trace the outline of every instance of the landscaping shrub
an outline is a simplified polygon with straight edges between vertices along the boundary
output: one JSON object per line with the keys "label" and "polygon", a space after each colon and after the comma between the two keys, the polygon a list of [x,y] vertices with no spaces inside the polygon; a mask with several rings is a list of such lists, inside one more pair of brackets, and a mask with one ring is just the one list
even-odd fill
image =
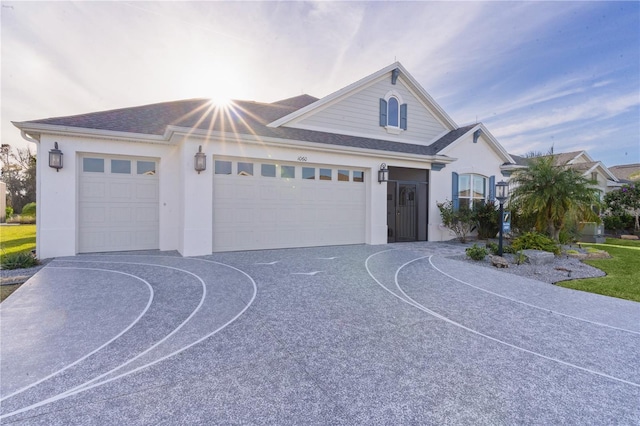
{"label": "landscaping shrub", "polygon": [[628,231],[633,230],[634,226],[634,218],[632,215],[622,212],[624,213],[615,213],[604,215],[602,218],[605,228],[608,231],[614,232],[619,231]]}
{"label": "landscaping shrub", "polygon": [[14,269],[27,268],[39,265],[38,259],[30,252],[26,252],[12,253],[11,254],[3,255],[0,262],[2,269],[10,270]]}
{"label": "landscaping shrub", "polygon": [[461,206],[458,210],[454,209],[452,201],[447,201],[438,205],[444,225],[452,230],[462,243],[466,242],[466,238],[475,224],[474,214],[472,210],[467,207]]}
{"label": "landscaping shrub", "polygon": [[466,248],[465,253],[466,251],[467,256],[474,260],[479,261],[484,259],[488,253],[487,249],[486,249],[475,244],[471,247]]}
{"label": "landscaping shrub", "polygon": [[528,249],[541,250],[554,253],[556,255],[560,255],[560,247],[552,239],[545,235],[534,232],[529,232],[523,234],[512,241],[511,247],[517,251]]}
{"label": "landscaping shrub", "polygon": [[515,254],[517,251],[510,245],[503,245],[503,253]]}
{"label": "landscaping shrub", "polygon": [[7,223],[28,224],[35,224],[36,222],[36,217],[34,216],[17,215],[13,214],[11,218],[7,218]]}
{"label": "landscaping shrub", "polygon": [[14,212],[13,208],[9,206],[10,207],[6,207],[5,210],[6,216],[5,214],[6,219],[10,219]]}
{"label": "landscaping shrub", "polygon": [[21,215],[24,216],[36,216],[36,204],[37,203],[33,202],[25,205],[22,209]]}
{"label": "landscaping shrub", "polygon": [[[497,243],[491,242],[487,242],[485,246],[486,246],[487,250],[493,254],[493,255],[497,255],[499,247]],[[504,246],[503,248],[503,253],[504,251]]]}
{"label": "landscaping shrub", "polygon": [[474,215],[478,228],[478,238],[483,239],[493,238],[499,233],[499,211],[496,206],[495,202],[487,202],[474,206]]}

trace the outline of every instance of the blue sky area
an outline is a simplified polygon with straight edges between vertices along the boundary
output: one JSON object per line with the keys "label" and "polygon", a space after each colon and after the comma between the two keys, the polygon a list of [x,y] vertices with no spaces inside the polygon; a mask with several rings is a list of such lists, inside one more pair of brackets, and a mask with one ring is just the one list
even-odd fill
{"label": "blue sky area", "polygon": [[196,97],[220,97],[268,102],[306,93],[320,98],[399,60],[459,125],[482,121],[510,153],[547,152],[553,145],[555,152],[586,150],[592,158],[608,165],[640,163],[640,2],[156,2],[1,2],[1,108],[2,142],[21,147],[28,145],[9,122],[81,113]]}

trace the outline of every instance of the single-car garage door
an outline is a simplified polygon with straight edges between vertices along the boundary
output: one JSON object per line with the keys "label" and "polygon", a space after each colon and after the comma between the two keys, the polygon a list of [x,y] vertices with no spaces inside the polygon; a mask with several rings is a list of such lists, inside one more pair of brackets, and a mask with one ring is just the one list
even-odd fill
{"label": "single-car garage door", "polygon": [[109,157],[86,155],[79,159],[79,166],[78,249],[80,253],[93,252],[156,249],[159,247],[159,214],[157,160],[129,157]]}
{"label": "single-car garage door", "polygon": [[350,244],[365,243],[366,186],[363,170],[354,168],[307,164],[306,165],[224,158],[214,160],[213,252],[224,251]]}

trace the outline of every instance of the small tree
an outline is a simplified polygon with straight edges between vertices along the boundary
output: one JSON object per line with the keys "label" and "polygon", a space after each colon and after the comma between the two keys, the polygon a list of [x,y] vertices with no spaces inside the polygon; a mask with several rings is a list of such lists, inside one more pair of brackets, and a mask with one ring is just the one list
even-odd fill
{"label": "small tree", "polygon": [[476,224],[473,211],[469,208],[461,205],[459,209],[454,209],[452,201],[446,201],[443,203],[437,204],[441,214],[442,220],[444,225],[451,229],[463,244],[467,241],[467,236]]}
{"label": "small tree", "polygon": [[595,214],[591,207],[598,204],[597,197],[598,190],[594,187],[597,182],[585,178],[580,172],[568,167],[555,165],[553,156],[531,158],[528,168],[515,173],[511,181],[516,185],[511,199],[519,208],[519,212],[525,215],[533,215],[536,219],[536,229],[546,233],[555,240],[559,241],[559,234],[569,219],[580,221],[584,220],[599,221],[597,214]]}
{"label": "small tree", "polygon": [[634,216],[635,220],[634,227],[635,231],[640,231],[640,225],[639,221],[640,213],[640,184],[627,184],[629,185],[624,185],[619,189],[605,194],[604,201],[611,213],[620,215],[625,212]]}

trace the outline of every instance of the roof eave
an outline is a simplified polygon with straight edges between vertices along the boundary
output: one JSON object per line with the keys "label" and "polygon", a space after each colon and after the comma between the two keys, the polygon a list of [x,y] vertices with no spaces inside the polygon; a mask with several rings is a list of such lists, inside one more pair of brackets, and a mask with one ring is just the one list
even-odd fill
{"label": "roof eave", "polygon": [[230,138],[242,142],[281,147],[285,143],[291,146],[298,146],[313,150],[324,151],[334,151],[342,153],[348,152],[358,154],[366,154],[384,159],[417,160],[449,164],[457,160],[457,158],[437,154],[433,155],[418,154],[367,148],[353,147],[342,145],[337,145],[293,139],[278,138],[248,134],[224,132],[213,132],[206,130],[199,129],[183,128],[175,126],[169,126],[168,130],[173,134],[185,136],[189,136],[208,139],[212,138],[219,139],[225,139]]}
{"label": "roof eave", "polygon": [[84,128],[78,127],[26,122],[12,122],[18,129],[31,135],[35,134],[70,135],[74,136],[101,137],[110,139],[132,141],[140,141],[160,143],[168,143],[170,135],[166,132],[162,135],[157,135],[97,129]]}

